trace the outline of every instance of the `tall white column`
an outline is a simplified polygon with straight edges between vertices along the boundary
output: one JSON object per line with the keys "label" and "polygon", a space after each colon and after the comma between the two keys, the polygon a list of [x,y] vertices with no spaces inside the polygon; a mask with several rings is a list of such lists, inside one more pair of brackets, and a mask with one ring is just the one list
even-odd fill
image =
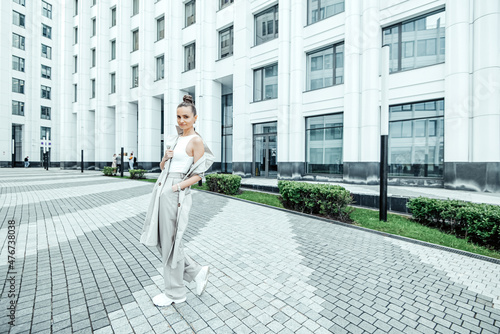
{"label": "tall white column", "polygon": [[113,154],[118,153],[115,149],[115,144],[114,140],[115,132],[115,108],[109,108],[108,103],[110,88],[109,70],[110,66],[110,28],[110,18],[109,3],[106,1],[98,1],[95,6],[91,8],[91,17],[96,16],[96,36],[91,38],[91,40],[96,48],[96,65],[93,72],[96,81],[95,94],[95,98],[91,100],[93,104],[95,112],[96,143],[95,148],[96,152],[95,154],[96,166],[103,167],[102,164],[107,165],[111,164]]}
{"label": "tall white column", "polygon": [[129,152],[129,138],[131,134],[127,131],[129,127],[128,123],[131,113],[129,103],[131,92],[131,43],[131,31],[130,26],[131,16],[131,1],[121,1],[117,10],[117,15],[116,58],[116,95],[115,124],[115,149],[118,154],[122,146],[125,152]]}
{"label": "tall white column", "polygon": [[344,78],[344,125],[343,129],[344,133],[343,146],[343,162],[358,162],[360,153],[359,140],[360,133],[359,127],[361,89],[360,76],[360,64],[362,40],[359,35],[361,28],[361,0],[351,0],[345,2],[345,11],[346,15],[345,26],[345,40],[344,69],[345,73]]}
{"label": "tall white column", "polygon": [[234,59],[233,96],[233,169],[235,174],[243,176],[251,176],[251,166],[253,154],[253,147],[252,126],[250,122],[248,102],[253,101],[252,86],[253,88],[253,75],[249,58],[250,48],[253,44],[253,17],[251,13],[251,7],[249,1],[235,1],[234,5]]}
{"label": "tall white column", "polygon": [[196,1],[198,37],[196,41],[196,64],[197,78],[196,82],[197,86],[196,102],[198,111],[198,116],[196,129],[202,135],[204,140],[215,155],[215,162],[221,162],[221,84],[213,81],[215,75],[215,65],[218,43],[218,36],[216,32],[216,15],[218,3],[215,1]]}
{"label": "tall white column", "polygon": [[481,1],[475,0],[474,5],[474,40],[473,89],[472,102],[473,106],[472,119],[472,132],[473,140],[471,150],[473,162],[500,162],[500,1]]}
{"label": "tall white column", "polygon": [[183,25],[183,3],[176,1],[170,1],[167,6],[167,10],[165,22],[166,36],[169,36],[168,46],[165,52],[166,88],[166,92],[164,102],[164,134],[165,138],[176,134],[175,126],[176,124],[176,110],[177,106],[182,100],[183,93],[180,91],[181,87],[181,74],[184,68],[183,58],[184,50],[182,46],[181,32]]}
{"label": "tall white column", "polygon": [[[277,159],[278,163],[284,163],[288,165],[292,158],[289,154],[289,144],[293,146],[290,125],[293,118],[290,114],[290,94],[291,78],[290,74],[291,66],[291,15],[293,15],[290,0],[279,2],[279,36],[278,59],[278,102],[277,141]],[[295,25],[302,28],[299,20]],[[281,172],[279,167],[278,172]]]}
{"label": "tall white column", "polygon": [[157,36],[155,15],[154,10],[154,3],[151,1],[140,1],[140,12],[139,49],[141,53],[141,57],[139,61],[138,127],[137,136],[137,146],[132,149],[139,162],[147,163],[152,161],[154,165],[161,157],[160,147],[161,141],[161,100],[157,98],[153,97],[153,86],[156,79],[156,67],[154,49],[154,44]]}
{"label": "tall white column", "polygon": [[381,44],[381,34],[379,12],[379,0],[363,0],[362,27],[362,71],[359,77],[361,80],[361,113],[359,121],[360,127],[360,143],[363,145],[360,148],[360,161],[365,162],[379,162],[380,131],[379,92],[379,64]]}
{"label": "tall white column", "polygon": [[[471,113],[471,88],[470,83],[471,61],[472,48],[470,16],[471,4],[471,0],[454,0],[447,2],[446,12],[446,30],[445,41],[446,45],[445,64],[445,87],[444,146],[444,160],[447,162],[465,162],[469,161],[471,139],[470,134],[469,118]],[[449,52],[449,50],[456,49],[460,44],[460,52]],[[453,129],[453,131],[448,131],[445,129]]]}

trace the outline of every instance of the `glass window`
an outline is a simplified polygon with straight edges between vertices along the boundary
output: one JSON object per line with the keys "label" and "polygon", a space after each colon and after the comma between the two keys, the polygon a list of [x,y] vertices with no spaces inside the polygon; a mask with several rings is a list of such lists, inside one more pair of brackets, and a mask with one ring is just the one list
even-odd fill
{"label": "glass window", "polygon": [[12,69],[18,71],[24,72],[25,70],[25,60],[26,59],[15,56],[12,56]]}
{"label": "glass window", "polygon": [[12,78],[12,92],[14,92],[24,94],[25,81],[20,79],[14,78]]}
{"label": "glass window", "polygon": [[92,6],[95,6],[96,5],[96,1],[98,0],[92,0]]}
{"label": "glass window", "polygon": [[445,61],[445,11],[441,10],[413,20],[403,22],[387,28],[383,29],[383,45],[390,45],[390,71],[394,72],[412,69],[435,64],[441,63]]}
{"label": "glass window", "polygon": [[45,119],[50,120],[51,118],[51,108],[46,106],[41,106],[41,119]]}
{"label": "glass window", "polygon": [[230,5],[235,1],[233,0],[219,0],[219,5],[221,10],[222,9]]}
{"label": "glass window", "polygon": [[96,65],[96,49],[94,48],[92,49],[91,50],[91,67],[95,67]]}
{"label": "glass window", "polygon": [[233,55],[233,26],[221,31],[219,34],[220,44],[220,59]]}
{"label": "glass window", "polygon": [[132,51],[137,51],[139,48],[139,31],[138,29],[132,32]]}
{"label": "glass window", "polygon": [[[42,0],[42,15],[50,19],[52,19],[52,5],[48,3],[47,2]],[[24,0],[23,1],[24,3]]]}
{"label": "glass window", "polygon": [[226,95],[222,95],[222,138],[221,142],[222,148],[221,171],[224,173],[232,173],[232,158],[233,136],[233,94],[228,94]]}
{"label": "glass window", "polygon": [[24,111],[25,103],[20,101],[17,101],[13,100],[12,103],[12,114],[15,115],[24,116]]}
{"label": "glass window", "polygon": [[117,26],[116,25],[116,9],[117,11],[116,7],[113,7],[111,10],[111,27]]}
{"label": "glass window", "polygon": [[41,88],[41,98],[48,99],[50,100],[51,98],[51,87],[46,86],[42,85]]}
{"label": "glass window", "polygon": [[91,79],[91,98],[95,98],[96,90],[96,83],[95,79]]}
{"label": "glass window", "polygon": [[14,0],[12,1],[20,5],[25,6],[25,0]]}
{"label": "glass window", "polygon": [[343,66],[344,54],[344,45],[342,43],[311,53],[307,54],[307,90],[313,90],[343,83],[344,65]]}
{"label": "glass window", "polygon": [[73,102],[77,102],[77,95],[78,97],[77,90],[77,84],[73,84],[74,90],[74,97]]}
{"label": "glass window", "polygon": [[138,65],[134,65],[136,66],[132,66],[132,88],[138,87],[139,85],[139,78]]}
{"label": "glass window", "polygon": [[278,74],[277,70],[278,68],[278,64],[274,64],[272,65],[254,70],[254,102],[258,101],[270,99],[277,98],[278,90]]}
{"label": "glass window", "polygon": [[74,27],[74,44],[77,44],[78,42],[78,27]]}
{"label": "glass window", "polygon": [[343,174],[343,113],[334,114],[310,117],[306,118],[306,172],[316,174],[316,173],[327,174]]}
{"label": "glass window", "polygon": [[78,56],[75,55],[73,58],[74,58],[74,72],[72,73],[77,73],[78,71]]}
{"label": "glass window", "polygon": [[139,12],[139,0],[133,0],[133,9],[132,16],[137,15]]}
{"label": "glass window", "polygon": [[42,78],[51,79],[51,67],[47,66],[42,64],[41,67],[41,76]]}
{"label": "glass window", "polygon": [[162,18],[157,19],[157,40],[160,40],[164,38],[165,28],[165,21],[164,17],[160,17]]}
{"label": "glass window", "polygon": [[97,27],[96,26],[96,19],[95,17],[91,19],[92,26],[91,37],[95,36],[96,34]]}
{"label": "glass window", "polygon": [[42,44],[41,47],[41,53],[42,57],[49,59],[51,59],[51,47],[50,47],[46,45]]}
{"label": "glass window", "polygon": [[[444,100],[435,100],[402,105],[390,106],[389,111],[389,176],[395,176],[424,177],[443,177],[444,145]],[[406,27],[405,29],[410,29],[413,27]],[[419,25],[415,24],[418,30]]]}
{"label": "glass window", "polygon": [[116,40],[112,40],[111,43],[111,60],[114,60],[116,57]]}
{"label": "glass window", "polygon": [[278,4],[256,15],[255,16],[255,45],[258,45],[270,40],[274,39],[278,37]]}
{"label": "glass window", "polygon": [[74,0],[74,16],[78,15],[78,0]]}
{"label": "glass window", "polygon": [[44,139],[51,140],[51,128],[49,127],[43,127],[42,125],[41,130],[41,134],[40,139]]}
{"label": "glass window", "polygon": [[308,0],[308,25],[340,13],[345,11],[344,0]]}
{"label": "glass window", "polygon": [[164,57],[163,55],[156,58],[156,80],[159,80],[164,78]]}
{"label": "glass window", "polygon": [[13,24],[24,28],[25,26],[25,15],[22,14],[18,12],[14,11],[13,12]]}
{"label": "glass window", "polygon": [[12,46],[18,48],[22,50],[25,50],[25,37],[17,34],[13,33],[13,39]]}
{"label": "glass window", "polygon": [[255,124],[253,125],[254,131],[254,135],[261,134],[277,133],[277,122],[268,122],[266,123],[261,123]]}
{"label": "glass window", "polygon": [[192,44],[185,46],[185,71],[187,71],[191,70],[195,68],[195,43],[192,43]]}
{"label": "glass window", "polygon": [[185,25],[186,27],[191,25],[195,23],[196,21],[196,4],[195,0],[192,0],[185,4],[185,21],[186,19]]}
{"label": "glass window", "polygon": [[44,24],[42,24],[42,36],[46,37],[47,38],[51,39],[51,27]]}
{"label": "glass window", "polygon": [[111,73],[110,76],[110,92],[111,94],[116,93],[116,75],[115,73]]}

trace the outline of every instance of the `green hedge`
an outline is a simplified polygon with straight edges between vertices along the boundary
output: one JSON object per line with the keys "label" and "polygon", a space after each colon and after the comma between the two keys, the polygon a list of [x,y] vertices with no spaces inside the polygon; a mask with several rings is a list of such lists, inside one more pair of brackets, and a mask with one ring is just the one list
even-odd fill
{"label": "green hedge", "polygon": [[241,182],[241,177],[237,175],[229,174],[210,174],[206,176],[206,182],[210,191],[221,193],[229,195],[233,195],[238,194]]}
{"label": "green hedge", "polygon": [[103,172],[105,176],[111,176],[116,174],[116,172],[117,168],[110,167],[108,166],[103,168]]}
{"label": "green hedge", "polygon": [[353,199],[349,191],[342,187],[337,185],[316,184],[303,182],[287,181],[278,181],[278,186],[283,206],[288,209],[313,214],[317,214],[345,222],[350,222],[349,214],[354,210],[349,205],[353,204]]}
{"label": "green hedge", "polygon": [[475,243],[492,247],[496,249],[500,249],[500,206],[485,204],[480,204],[454,200],[441,200],[422,197],[410,199],[407,205],[416,221],[422,224],[435,227],[449,232],[459,237],[467,239]]}
{"label": "green hedge", "polygon": [[131,169],[133,170],[129,170],[131,180],[132,179],[140,179],[145,178],[144,175],[146,171],[147,170],[141,169]]}

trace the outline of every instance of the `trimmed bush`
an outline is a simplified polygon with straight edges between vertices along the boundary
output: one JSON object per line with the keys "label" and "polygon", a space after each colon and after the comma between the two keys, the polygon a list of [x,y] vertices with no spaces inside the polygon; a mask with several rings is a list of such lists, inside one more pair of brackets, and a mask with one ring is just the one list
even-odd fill
{"label": "trimmed bush", "polygon": [[210,174],[206,176],[206,182],[210,191],[221,193],[228,195],[233,195],[238,194],[241,183],[241,177],[237,175],[229,174]]}
{"label": "trimmed bush", "polygon": [[475,243],[492,247],[496,249],[500,249],[500,206],[485,204],[480,204],[454,200],[441,200],[422,197],[410,199],[407,205],[411,212],[413,219],[422,224],[432,226],[451,233],[458,237],[465,238]]}
{"label": "trimmed bush", "polygon": [[146,171],[147,170],[141,169],[131,169],[133,170],[129,170],[131,180],[132,179],[141,179],[145,178],[144,175]]}
{"label": "trimmed bush", "polygon": [[354,210],[349,205],[353,204],[353,199],[349,191],[342,187],[337,185],[317,184],[303,182],[287,181],[278,181],[278,186],[283,206],[288,209],[313,214],[317,214],[345,222],[350,222],[349,214]]}
{"label": "trimmed bush", "polygon": [[115,174],[116,174],[116,172],[117,168],[115,168],[107,166],[103,168],[103,172],[105,176],[111,176]]}

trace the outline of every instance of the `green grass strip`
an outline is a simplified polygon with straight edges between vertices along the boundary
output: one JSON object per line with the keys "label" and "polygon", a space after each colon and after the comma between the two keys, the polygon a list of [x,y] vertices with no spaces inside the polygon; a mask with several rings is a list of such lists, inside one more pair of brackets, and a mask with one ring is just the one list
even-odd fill
{"label": "green grass strip", "polygon": [[482,246],[478,246],[467,241],[467,240],[459,238],[434,228],[428,227],[415,222],[408,218],[397,214],[388,214],[388,222],[379,221],[379,214],[378,210],[374,210],[359,208],[355,208],[350,217],[355,223],[355,225],[370,229],[406,237],[430,243],[448,247],[494,258],[500,259],[500,252],[494,251]]}

